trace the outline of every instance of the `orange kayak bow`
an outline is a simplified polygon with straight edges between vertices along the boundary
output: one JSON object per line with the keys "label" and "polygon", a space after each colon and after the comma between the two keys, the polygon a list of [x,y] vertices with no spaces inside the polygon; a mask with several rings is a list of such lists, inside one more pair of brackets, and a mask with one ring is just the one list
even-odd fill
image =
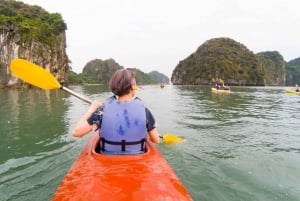
{"label": "orange kayak bow", "polygon": [[98,134],[94,134],[70,169],[57,189],[52,199],[54,201],[70,200],[109,201],[135,201],[182,200],[186,201],[193,200],[188,192],[165,159],[154,145],[148,142],[147,145],[147,151],[145,154],[131,155],[108,155],[100,154],[95,151],[99,142],[99,138]]}

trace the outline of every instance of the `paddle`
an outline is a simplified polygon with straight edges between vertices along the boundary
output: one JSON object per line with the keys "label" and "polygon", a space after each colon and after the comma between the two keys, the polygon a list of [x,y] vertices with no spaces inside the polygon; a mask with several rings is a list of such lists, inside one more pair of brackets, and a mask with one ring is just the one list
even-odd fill
{"label": "paddle", "polygon": [[167,144],[171,144],[180,142],[184,142],[184,139],[180,137],[173,134],[166,134],[162,136],[158,136],[161,138],[162,138],[163,142]]}
{"label": "paddle", "polygon": [[[17,77],[37,87],[48,90],[55,89],[61,89],[78,98],[89,104],[93,103],[92,102],[92,101],[73,91],[61,85],[54,76],[50,72],[43,68],[35,64],[23,59],[15,59],[10,63],[10,68],[13,74]],[[183,139],[175,135],[171,134],[167,134],[163,136],[159,136],[161,137],[164,143],[168,143],[168,144],[177,142],[181,142],[184,140]]]}
{"label": "paddle", "polygon": [[61,85],[51,73],[43,68],[26,60],[20,59],[15,59],[10,63],[10,68],[13,74],[17,77],[33,85],[43,89],[61,89],[82,100],[87,103],[91,104],[93,102],[92,101],[86,98],[67,88]]}

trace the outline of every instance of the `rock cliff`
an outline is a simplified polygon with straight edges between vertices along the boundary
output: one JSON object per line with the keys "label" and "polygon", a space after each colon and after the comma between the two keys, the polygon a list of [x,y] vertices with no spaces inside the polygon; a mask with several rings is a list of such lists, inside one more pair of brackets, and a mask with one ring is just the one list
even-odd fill
{"label": "rock cliff", "polygon": [[286,71],[287,69],[286,76],[286,85],[288,86],[292,86],[296,84],[300,85],[300,57],[297,58],[290,61],[286,64]]}
{"label": "rock cliff", "polygon": [[185,59],[179,62],[172,73],[171,82],[176,85],[185,84],[210,84],[217,78],[221,78],[226,84],[235,85],[262,86],[269,85],[275,86],[281,85],[279,86],[285,85],[285,62],[282,56],[277,52],[266,52],[258,54],[255,54],[244,45],[229,38],[215,38],[207,41],[198,48],[196,52],[193,53]]}
{"label": "rock cliff", "polygon": [[70,69],[68,57],[66,53],[66,37],[65,32],[66,26],[61,18],[60,14],[50,14],[41,8],[36,6],[30,6],[21,2],[9,1],[1,1],[0,4],[0,88],[11,86],[15,87],[28,86],[23,81],[19,80],[10,73],[9,66],[10,62],[15,58],[22,58],[41,66],[49,71],[62,83],[68,84],[68,73]]}
{"label": "rock cliff", "polygon": [[273,86],[282,86],[286,84],[286,63],[283,58],[281,54],[277,51],[265,51],[267,52],[263,52],[257,53],[257,54],[259,61],[259,67],[262,71],[262,73],[264,80],[264,85]]}
{"label": "rock cliff", "polygon": [[[123,69],[124,67],[120,65],[113,59],[101,60],[103,59],[95,59],[88,62],[83,69],[81,76],[82,80],[88,83],[108,84],[111,77],[115,71],[119,69]],[[131,69],[135,72],[136,80],[138,85],[147,84],[153,84],[158,83],[148,74],[147,74],[136,68],[129,68]]]}

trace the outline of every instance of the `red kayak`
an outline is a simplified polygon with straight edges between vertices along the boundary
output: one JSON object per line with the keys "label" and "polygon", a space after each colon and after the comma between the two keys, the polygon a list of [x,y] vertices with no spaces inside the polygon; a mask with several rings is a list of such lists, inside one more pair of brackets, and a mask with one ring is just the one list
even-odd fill
{"label": "red kayak", "polygon": [[186,201],[193,200],[191,196],[181,182],[165,159],[153,143],[147,143],[147,152],[143,154],[131,155],[106,155],[97,153],[96,150],[99,143],[99,138],[98,134],[94,134],[68,172],[59,186],[52,199],[53,201],[76,200],[99,201],[161,201],[176,201],[174,200]]}

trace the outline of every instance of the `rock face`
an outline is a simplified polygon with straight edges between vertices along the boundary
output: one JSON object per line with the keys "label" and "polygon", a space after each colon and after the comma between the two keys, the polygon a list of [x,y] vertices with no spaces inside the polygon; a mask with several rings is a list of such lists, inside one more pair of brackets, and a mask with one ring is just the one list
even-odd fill
{"label": "rock face", "polygon": [[149,76],[158,83],[161,84],[169,84],[169,78],[165,75],[157,71],[150,71],[152,72],[148,73]]}
{"label": "rock face", "polygon": [[9,66],[10,62],[15,58],[22,58],[34,63],[43,67],[55,75],[59,82],[67,84],[68,82],[68,73],[70,68],[68,64],[68,59],[67,55],[65,51],[65,46],[66,42],[64,33],[62,33],[57,37],[61,39],[52,47],[51,47],[39,42],[33,41],[29,43],[19,43],[18,38],[14,36],[11,38],[7,37],[13,34],[17,35],[19,32],[12,33],[2,30],[2,32],[0,35],[0,41],[1,47],[0,52],[1,56],[0,61],[0,87],[11,86],[19,86],[23,81],[19,80],[10,73]]}
{"label": "rock face", "polygon": [[216,38],[207,41],[198,48],[196,52],[195,52],[185,59],[179,62],[172,73],[171,82],[176,85],[187,84],[197,85],[202,84],[211,84],[215,79],[220,78],[227,84],[234,85],[263,86],[267,85],[276,86],[281,85],[279,86],[285,85],[285,62],[282,56],[277,52],[266,52],[255,54],[242,44],[235,41],[229,38]]}
{"label": "rock face", "polygon": [[[30,30],[33,28],[39,29],[38,25],[35,27],[30,27],[30,22],[33,22],[34,17],[24,17],[26,13],[21,17],[20,24],[18,21],[14,21],[14,13],[15,9],[25,8],[33,8],[20,2],[8,1],[0,2],[0,78],[0,87],[21,87],[28,86],[22,81],[13,76],[10,71],[9,66],[10,62],[15,58],[20,58],[25,59],[38,65],[43,67],[49,71],[62,83],[68,84],[68,73],[70,69],[68,57],[66,53],[66,44],[65,27],[53,30],[57,32],[41,33],[38,35],[31,34],[25,35],[28,31],[23,26],[29,26]],[[41,8],[35,6],[34,8],[35,12],[39,13],[39,16],[48,17],[53,15],[49,14]],[[40,26],[46,26],[49,20],[43,22]],[[56,14],[53,19],[55,20],[59,19],[60,15]],[[10,15],[5,16],[4,11]],[[44,38],[39,40],[41,34]],[[1,11],[1,6],[5,7]],[[28,10],[31,14],[32,11]],[[55,34],[55,37],[51,36]],[[26,25],[25,22],[29,23]]]}
{"label": "rock face", "polygon": [[273,86],[282,86],[286,84],[286,63],[280,53],[276,51],[266,51],[268,52],[263,52],[257,53],[257,54],[259,61],[259,68],[261,68],[263,73],[264,83],[264,85]]}
{"label": "rock face", "polygon": [[299,57],[289,61],[286,65],[286,71],[287,69],[286,75],[287,73],[286,80],[286,85],[289,86],[297,84],[299,85],[300,81],[300,57]]}
{"label": "rock face", "polygon": [[98,83],[103,84],[108,84],[109,81],[111,77],[116,70],[124,68],[124,67],[119,65],[114,59],[100,60],[102,59],[96,59],[89,61],[84,67],[81,75],[91,78],[91,80],[95,80],[97,84]]}
{"label": "rock face", "polygon": [[[119,69],[123,69],[124,67],[118,64],[113,58],[105,60],[99,59],[95,59],[88,62],[83,69],[82,73],[83,79],[89,82],[89,83],[108,84],[110,79],[115,71]],[[142,85],[143,84],[156,84],[157,82],[148,74],[147,74],[136,68],[129,68],[134,71],[137,83],[138,84]]]}

